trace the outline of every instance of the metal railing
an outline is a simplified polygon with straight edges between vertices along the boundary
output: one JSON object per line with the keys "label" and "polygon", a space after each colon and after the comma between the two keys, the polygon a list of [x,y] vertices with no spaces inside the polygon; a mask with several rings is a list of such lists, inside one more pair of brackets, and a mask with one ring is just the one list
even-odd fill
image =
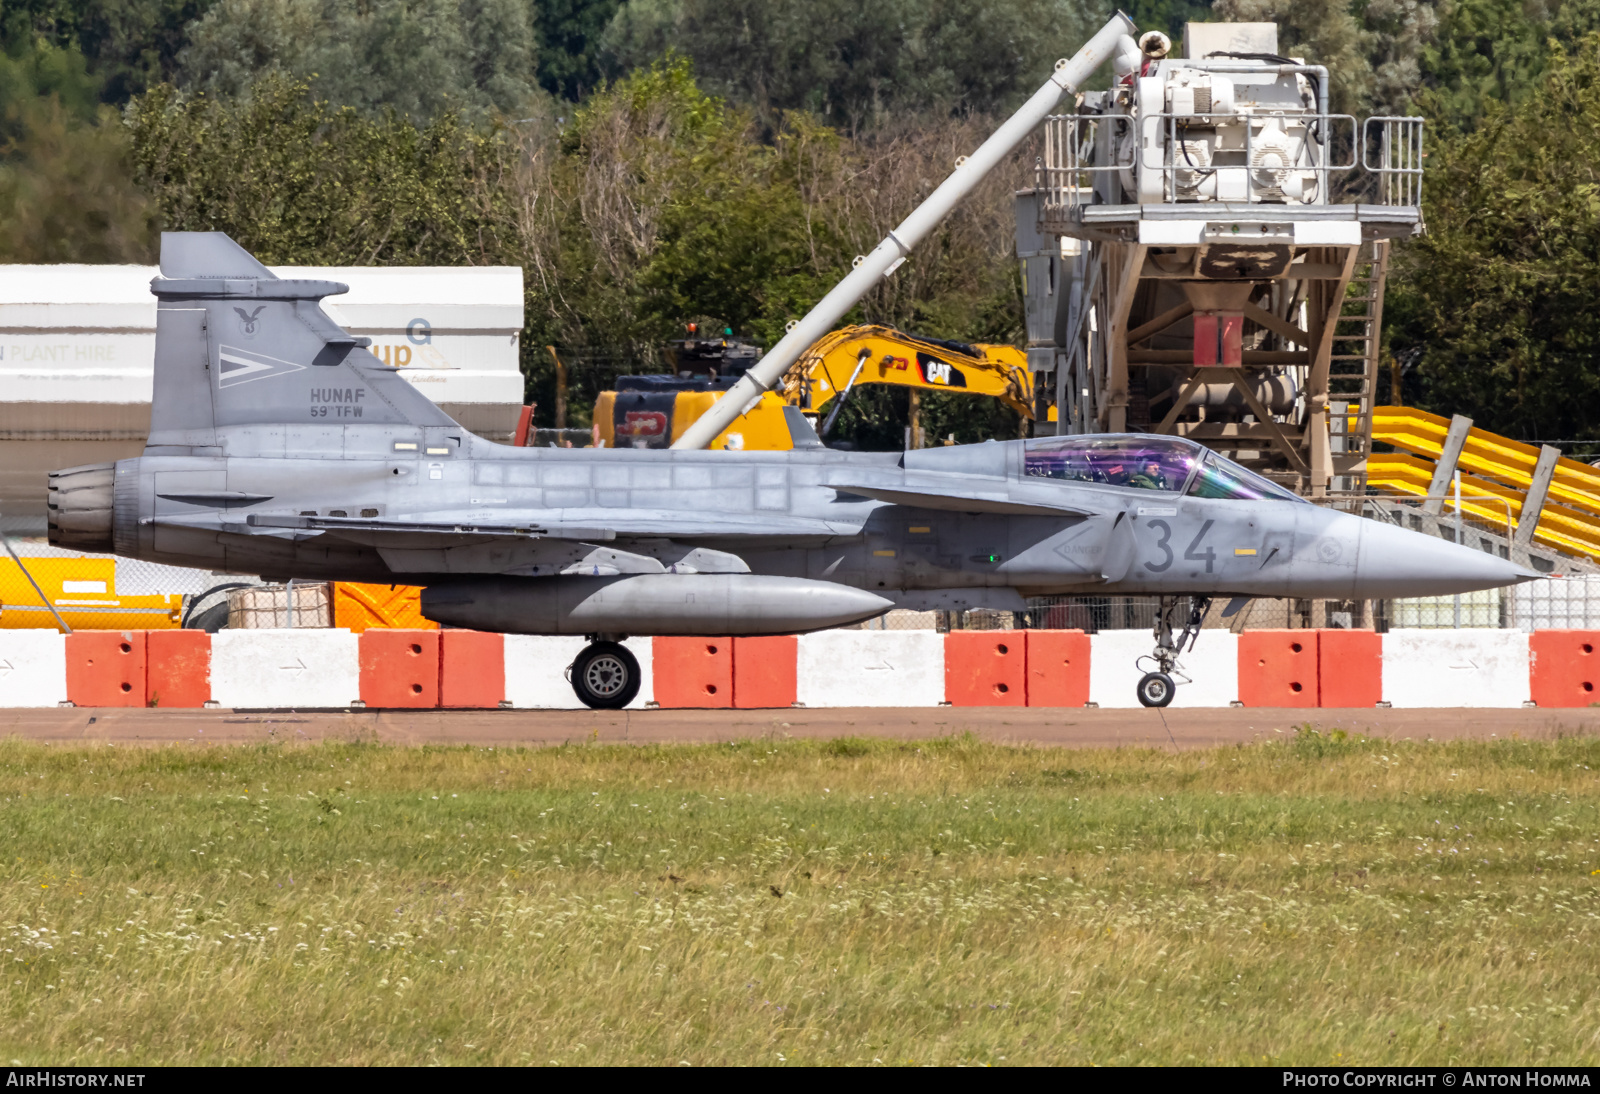
{"label": "metal railing", "polygon": [[[1041,208],[1047,204],[1057,209],[1071,209],[1083,204],[1094,204],[1093,176],[1133,170],[1136,164],[1130,147],[1127,162],[1116,161],[1116,149],[1132,131],[1133,117],[1125,115],[1055,115],[1047,118],[1044,125],[1044,155],[1038,166],[1038,185],[1045,195]],[[1111,152],[1112,162],[1099,164],[1092,161],[1093,148],[1101,144]],[[1102,123],[1112,131],[1104,136],[1099,132]]]}
{"label": "metal railing", "polygon": [[[1362,129],[1362,168],[1380,179],[1377,204],[1388,206],[1420,206],[1423,168],[1423,117],[1375,116],[1365,120]],[[1375,148],[1378,154],[1377,164],[1372,163],[1371,154]],[[1376,123],[1380,127],[1374,135],[1373,127]]]}
{"label": "metal railing", "polygon": [[[1252,179],[1251,173],[1312,173],[1316,181],[1315,201],[1302,204],[1327,204],[1334,193],[1333,178],[1361,170],[1378,180],[1373,204],[1398,207],[1418,207],[1423,166],[1423,117],[1375,116],[1360,123],[1348,114],[1162,114],[1137,118],[1127,115],[1052,115],[1044,122],[1044,151],[1036,170],[1036,188],[1041,192],[1040,213],[1043,219],[1096,202],[1096,177],[1141,169],[1163,172],[1163,204],[1232,200],[1262,203],[1263,198],[1284,202],[1281,186]],[[1185,130],[1246,121],[1244,163],[1198,163],[1184,160],[1185,145],[1178,143]],[[1254,163],[1259,124],[1270,120],[1307,126],[1307,137],[1294,139],[1312,162],[1270,167]],[[1165,123],[1167,131],[1160,162],[1153,162],[1150,148],[1137,163],[1135,154],[1118,155],[1137,121],[1144,125]],[[1218,174],[1217,196],[1202,199],[1194,182],[1179,186],[1181,174],[1205,177]],[[1349,149],[1348,162],[1340,162],[1331,150]],[[1242,185],[1221,186],[1222,179],[1233,183],[1234,173],[1242,173]],[[1096,152],[1104,152],[1109,162],[1095,162]]]}

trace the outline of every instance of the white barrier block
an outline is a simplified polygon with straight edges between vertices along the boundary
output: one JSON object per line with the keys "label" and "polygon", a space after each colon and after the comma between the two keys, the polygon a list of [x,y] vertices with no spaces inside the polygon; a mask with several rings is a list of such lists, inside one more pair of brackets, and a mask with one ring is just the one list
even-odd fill
{"label": "white barrier block", "polygon": [[945,698],[944,636],[932,631],[833,630],[798,636],[797,701],[808,707],[913,707],[938,706]]}
{"label": "white barrier block", "polygon": [[360,698],[359,636],[346,629],[307,628],[281,629],[223,629],[212,637],[212,696],[221,706],[235,708],[344,708]]}
{"label": "white barrier block", "polygon": [[[577,636],[535,636],[506,634],[505,639],[505,664],[506,696],[513,707],[533,709],[583,709],[566,674],[579,652],[590,643],[585,639]],[[641,709],[653,700],[653,640],[647,636],[626,639],[623,644],[639,661],[642,678],[640,692],[626,709]]]}
{"label": "white barrier block", "polygon": [[[1150,656],[1156,642],[1149,630],[1103,631],[1091,636],[1089,701],[1105,708],[1139,707],[1136,686],[1144,674],[1157,668],[1152,660],[1136,665],[1137,658]],[[1193,648],[1180,656],[1178,674],[1191,680],[1186,684],[1175,674],[1178,683],[1172,708],[1226,707],[1238,698],[1238,637],[1229,630],[1202,630]]]}
{"label": "white barrier block", "polygon": [[1392,630],[1383,636],[1383,698],[1396,708],[1443,707],[1517,708],[1530,698],[1529,635],[1519,631],[1488,629]]}
{"label": "white barrier block", "polygon": [[65,636],[55,631],[40,629],[0,630],[0,707],[53,707],[67,700]]}

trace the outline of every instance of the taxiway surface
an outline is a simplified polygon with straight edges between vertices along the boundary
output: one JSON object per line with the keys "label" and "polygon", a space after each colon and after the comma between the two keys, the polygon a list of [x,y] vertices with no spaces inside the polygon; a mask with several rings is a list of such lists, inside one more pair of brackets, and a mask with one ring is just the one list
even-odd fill
{"label": "taxiway surface", "polygon": [[986,741],[1054,747],[1112,747],[1203,748],[1279,738],[1308,723],[1322,730],[1342,729],[1378,737],[1445,740],[1517,737],[1535,739],[1600,733],[1600,709],[1223,709],[957,708],[943,707],[726,710],[652,710],[630,711],[546,710],[452,711],[426,710],[287,711],[171,710],[136,708],[18,709],[0,712],[0,736],[59,742],[254,744],[271,742],[366,741],[400,745],[544,746],[577,743],[703,743],[766,737],[829,738],[855,736],[912,739],[972,732]]}

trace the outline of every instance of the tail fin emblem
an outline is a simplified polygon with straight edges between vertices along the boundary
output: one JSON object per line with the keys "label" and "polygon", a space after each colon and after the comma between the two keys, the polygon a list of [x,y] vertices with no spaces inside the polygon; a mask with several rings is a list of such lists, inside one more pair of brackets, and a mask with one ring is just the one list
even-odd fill
{"label": "tail fin emblem", "polygon": [[305,370],[305,365],[287,361],[225,345],[220,347],[218,381],[219,389],[253,381]]}
{"label": "tail fin emblem", "polygon": [[243,308],[237,307],[233,308],[240,320],[242,333],[247,337],[252,337],[256,334],[258,321],[261,312],[265,309],[265,304],[257,307],[251,312],[246,312]]}

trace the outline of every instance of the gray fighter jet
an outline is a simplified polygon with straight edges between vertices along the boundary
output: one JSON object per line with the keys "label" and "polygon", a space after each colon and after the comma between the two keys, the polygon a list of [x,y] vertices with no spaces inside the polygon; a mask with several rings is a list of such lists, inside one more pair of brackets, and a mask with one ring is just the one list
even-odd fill
{"label": "gray fighter jet", "polygon": [[318,301],[347,288],[335,282],[279,279],[222,233],[163,235],[151,432],[142,457],[54,472],[50,484],[50,541],[61,546],[267,578],[421,584],[423,614],[443,624],[502,632],[589,636],[570,673],[579,700],[593,707],[623,707],[638,692],[640,668],[619,640],[626,635],[756,635],[812,631],[861,621],[896,607],[1021,609],[1028,595],[1126,594],[1162,597],[1153,668],[1138,685],[1141,702],[1162,707],[1173,698],[1175,664],[1212,597],[1376,598],[1458,593],[1500,586],[1539,576],[1489,554],[1313,505],[1196,444],[1165,436],[1099,435],[988,443],[881,454],[828,450],[797,410],[790,410],[794,451],[614,450],[508,447],[473,436],[327,316]]}

